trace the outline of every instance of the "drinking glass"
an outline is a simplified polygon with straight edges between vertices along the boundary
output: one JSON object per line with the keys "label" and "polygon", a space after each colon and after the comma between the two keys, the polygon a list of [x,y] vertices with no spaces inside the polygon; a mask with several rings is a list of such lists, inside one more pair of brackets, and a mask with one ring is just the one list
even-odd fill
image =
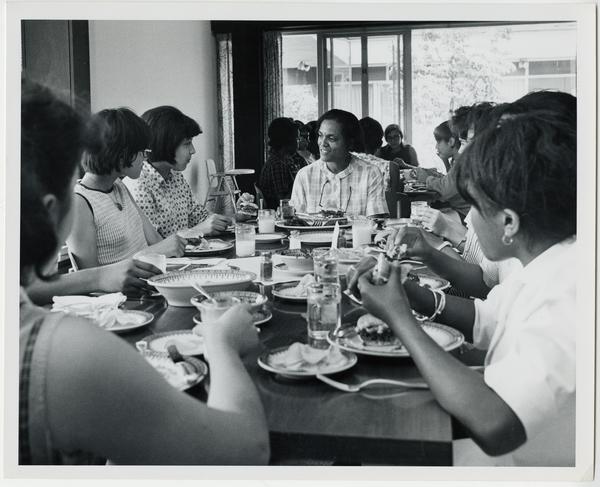
{"label": "drinking glass", "polygon": [[258,233],[274,233],[275,229],[275,211],[270,209],[263,209],[258,211],[258,215],[257,219],[258,223]]}
{"label": "drinking glass", "polygon": [[288,219],[293,217],[294,215],[294,209],[290,204],[290,199],[281,199],[280,202],[279,211],[279,215],[281,219]]}
{"label": "drinking glass", "polygon": [[339,284],[325,283],[320,283],[309,286],[307,293],[307,325],[308,343],[310,347],[324,349],[329,347],[327,340],[327,334],[341,324],[341,290]]}
{"label": "drinking glass", "polygon": [[256,233],[253,225],[245,224],[236,224],[235,228],[236,246],[236,255],[239,257],[243,257],[254,256],[255,252],[255,247]]}
{"label": "drinking glass", "polygon": [[373,222],[365,217],[358,217],[352,221],[352,228],[353,248],[359,248],[363,245],[371,243],[372,236]]}
{"label": "drinking glass", "polygon": [[411,201],[411,214],[410,216],[413,223],[420,225],[423,215],[424,209],[428,207],[428,203],[425,201]]}
{"label": "drinking glass", "polygon": [[240,302],[240,299],[231,296],[214,297],[212,301],[206,299],[199,303],[197,307],[200,311],[202,323],[208,323],[217,319],[229,309]]}
{"label": "drinking glass", "polygon": [[314,249],[312,253],[315,279],[317,283],[329,283],[338,284],[338,255],[334,250],[327,248],[317,248],[319,249]]}

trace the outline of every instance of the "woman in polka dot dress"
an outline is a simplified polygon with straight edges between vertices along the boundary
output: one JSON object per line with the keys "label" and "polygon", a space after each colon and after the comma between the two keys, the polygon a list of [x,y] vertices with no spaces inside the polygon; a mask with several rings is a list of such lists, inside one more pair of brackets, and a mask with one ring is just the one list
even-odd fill
{"label": "woman in polka dot dress", "polygon": [[149,146],[151,150],[147,161],[143,162],[140,177],[136,179],[126,179],[125,182],[137,203],[162,237],[167,237],[183,230],[192,229],[193,236],[214,235],[226,230],[231,223],[230,218],[218,214],[210,213],[196,201],[190,187],[182,173],[190,162],[195,150],[192,139],[202,132],[197,122],[171,106],[161,106],[146,111],[142,116],[150,128],[151,133]]}

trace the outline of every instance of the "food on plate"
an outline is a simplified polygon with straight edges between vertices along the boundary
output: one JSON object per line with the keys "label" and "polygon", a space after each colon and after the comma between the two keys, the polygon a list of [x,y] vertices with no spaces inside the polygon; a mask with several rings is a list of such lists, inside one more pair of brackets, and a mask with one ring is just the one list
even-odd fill
{"label": "food on plate", "polygon": [[179,390],[184,390],[198,382],[201,377],[201,370],[199,369],[193,372],[192,373],[189,361],[186,365],[182,362],[174,363],[170,358],[152,354],[143,354],[144,358],[158,371],[169,384]]}
{"label": "food on plate", "polygon": [[190,251],[208,250],[210,248],[210,244],[205,238],[200,237],[198,238],[188,238],[185,250],[189,252]]}
{"label": "food on plate", "polygon": [[316,282],[312,274],[307,274],[302,278],[296,286],[283,289],[278,292],[289,296],[300,297],[307,297],[308,287]]}
{"label": "food on plate", "polygon": [[238,213],[255,217],[258,215],[258,211],[259,207],[254,201],[254,196],[249,193],[242,193],[239,198],[236,204],[236,209]]}
{"label": "food on plate", "polygon": [[370,314],[365,314],[358,319],[356,326],[357,333],[365,346],[386,347],[394,346],[395,347],[402,345],[401,341],[394,335],[392,331],[385,322]]}
{"label": "food on plate", "polygon": [[346,358],[342,353],[338,347],[331,346],[327,349],[316,349],[301,343],[295,342],[286,349],[280,352],[270,355],[269,360],[269,365],[279,368],[283,368],[289,370],[312,370],[316,371],[320,368],[329,367],[345,362]]}

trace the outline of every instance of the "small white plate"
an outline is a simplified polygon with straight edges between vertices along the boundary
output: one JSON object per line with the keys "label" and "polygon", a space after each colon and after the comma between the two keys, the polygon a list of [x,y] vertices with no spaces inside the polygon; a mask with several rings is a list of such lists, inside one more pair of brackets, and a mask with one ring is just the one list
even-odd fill
{"label": "small white plate", "polygon": [[[278,221],[275,224],[277,227],[289,230],[309,231],[313,232],[316,230],[333,230],[335,227],[335,223],[334,225],[320,226],[286,225],[283,221]],[[340,224],[338,228],[348,228],[352,226],[352,223]]]}
{"label": "small white plate", "polygon": [[180,331],[166,332],[148,336],[142,339],[147,345],[150,350],[168,355],[167,347],[172,344],[176,345],[178,351],[183,355],[201,355],[204,353],[203,338],[195,334],[190,330],[178,330]]}
{"label": "small white plate", "polygon": [[355,365],[357,361],[357,357],[354,353],[350,353],[346,351],[340,353],[340,360],[330,364],[313,364],[305,363],[300,367],[288,368],[278,364],[273,364],[273,357],[286,352],[289,346],[286,346],[263,352],[258,359],[258,365],[264,369],[284,377],[296,379],[314,377],[318,374],[332,374],[349,369]]}
{"label": "small white plate", "polygon": [[298,238],[302,243],[314,245],[318,244],[319,245],[331,244],[333,236],[333,232],[323,231],[325,232],[313,232],[301,233]]}
{"label": "small white plate", "polygon": [[273,286],[272,291],[273,296],[277,297],[281,299],[286,300],[300,302],[305,302],[307,298],[307,295],[300,296],[292,294],[285,291],[298,286],[299,281],[277,284]]}
{"label": "small white plate", "polygon": [[287,236],[283,233],[257,233],[255,239],[257,244],[258,243],[271,243],[280,241]]}
{"label": "small white plate", "polygon": [[231,241],[227,242],[219,239],[208,239],[209,248],[205,249],[200,248],[200,246],[186,245],[184,253],[185,256],[204,256],[214,254],[222,253],[227,251],[235,246],[235,242]]}
{"label": "small white plate", "polygon": [[[123,332],[139,328],[147,325],[154,319],[154,315],[148,312],[135,310],[120,309],[120,315],[123,317],[118,321],[120,323],[106,329],[115,333]],[[125,319],[130,319],[130,321],[125,321]]]}
{"label": "small white plate", "polygon": [[281,263],[273,266],[273,269],[277,271],[296,276],[302,276],[308,274],[312,273],[311,272],[310,270],[294,269],[290,269],[286,264]]}

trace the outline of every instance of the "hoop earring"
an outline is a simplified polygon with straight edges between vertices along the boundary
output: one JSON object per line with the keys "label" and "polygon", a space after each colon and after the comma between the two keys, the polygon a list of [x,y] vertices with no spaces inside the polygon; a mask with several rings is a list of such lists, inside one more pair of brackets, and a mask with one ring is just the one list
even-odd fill
{"label": "hoop earring", "polygon": [[508,236],[505,234],[504,234],[501,239],[502,243],[507,246],[510,246],[513,242],[513,238]]}

